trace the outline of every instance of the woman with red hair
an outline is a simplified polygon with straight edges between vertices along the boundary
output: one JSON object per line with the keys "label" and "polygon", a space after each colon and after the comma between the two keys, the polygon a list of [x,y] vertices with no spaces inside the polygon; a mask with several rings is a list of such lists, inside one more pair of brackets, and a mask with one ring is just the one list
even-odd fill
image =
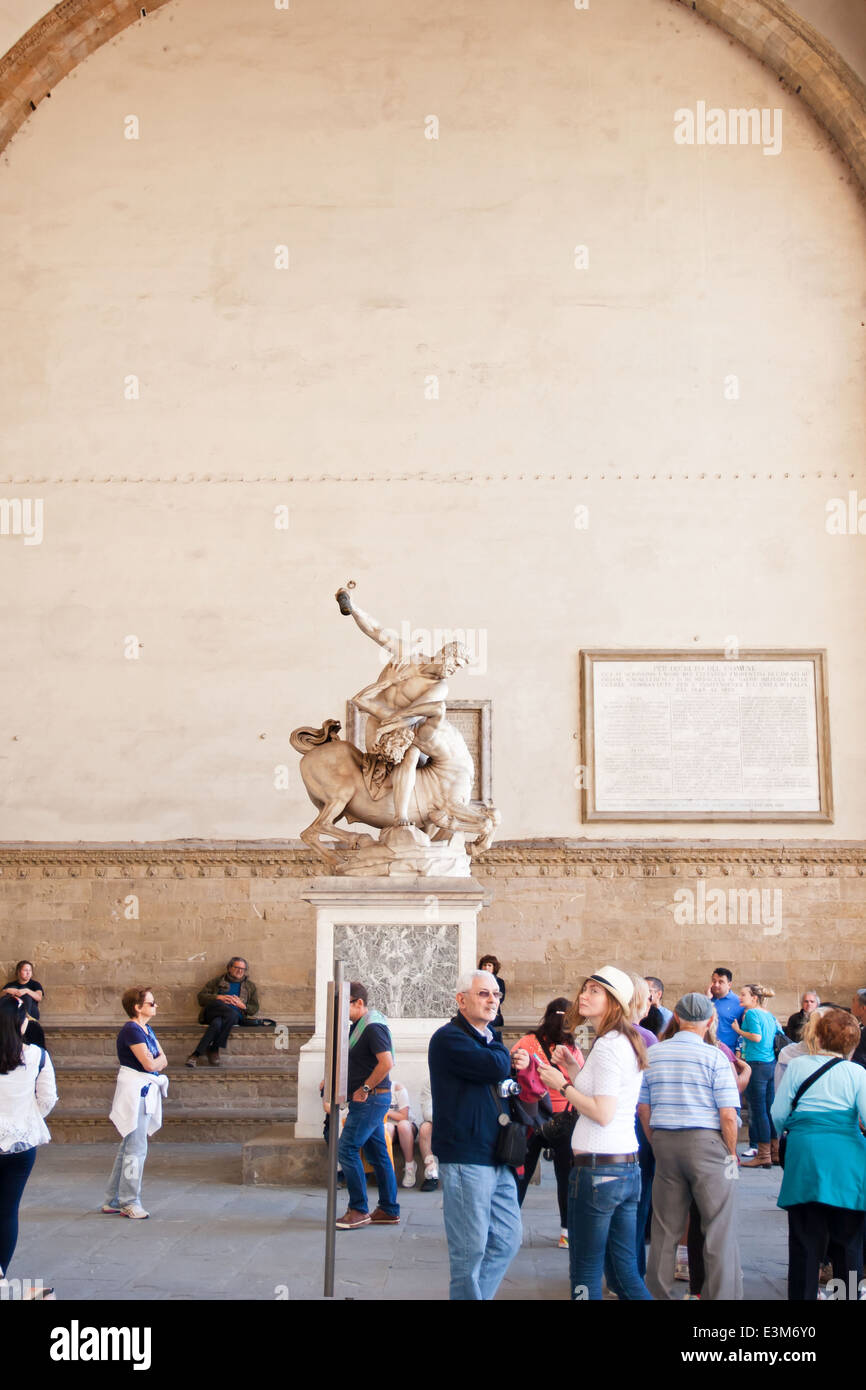
{"label": "woman with red hair", "polygon": [[[553,1050],[551,1067],[539,1067],[538,1074],[551,1093],[558,1090],[579,1114],[572,1135],[573,1152],[568,1205],[568,1233],[572,1301],[602,1299],[602,1272],[612,1292],[622,1300],[652,1300],[638,1272],[636,1260],[636,1216],[641,1183],[634,1118],[647,1051],[631,1019],[633,984],[629,974],[614,966],[606,966],[586,979],[563,1024],[570,1031],[585,1021],[593,1026],[596,1040],[581,1071],[566,1047]],[[572,1078],[565,1082],[560,1067]]]}
{"label": "woman with red hair", "polygon": [[844,1010],[828,1009],[813,1026],[817,1053],[794,1058],[786,1070],[772,1108],[772,1121],[779,1136],[788,1130],[783,1179],[777,1205],[788,1211],[789,1241],[788,1299],[813,1301],[818,1298],[819,1268],[826,1247],[835,1279],[842,1281],[847,1297],[854,1297],[863,1271],[864,1222],[866,1218],[866,1141],[859,1127],[866,1124],[866,1070],[849,1060],[860,1039],[859,1023]]}

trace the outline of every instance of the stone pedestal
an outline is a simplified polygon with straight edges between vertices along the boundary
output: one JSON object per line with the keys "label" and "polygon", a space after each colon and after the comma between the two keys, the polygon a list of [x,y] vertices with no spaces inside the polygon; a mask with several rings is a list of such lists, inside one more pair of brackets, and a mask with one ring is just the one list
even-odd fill
{"label": "stone pedestal", "polygon": [[316,910],[316,1019],[314,1036],[299,1052],[297,1139],[321,1138],[323,1114],[318,1089],[324,1075],[327,984],[332,977],[335,957],[343,961],[345,979],[362,981],[368,989],[370,1007],[380,1010],[389,1020],[395,1051],[393,1077],[406,1086],[416,1106],[427,1071],[427,1048],[430,1036],[455,1013],[454,987],[458,974],[476,966],[477,915],[488,896],[473,878],[416,876],[407,878],[333,877],[315,880],[303,896]]}

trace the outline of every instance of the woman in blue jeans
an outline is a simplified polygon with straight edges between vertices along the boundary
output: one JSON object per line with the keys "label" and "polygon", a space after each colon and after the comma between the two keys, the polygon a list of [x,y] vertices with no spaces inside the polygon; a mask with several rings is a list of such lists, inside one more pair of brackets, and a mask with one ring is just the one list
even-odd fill
{"label": "woman in blue jeans", "polygon": [[745,1094],[749,1110],[749,1136],[752,1147],[757,1147],[757,1155],[749,1161],[742,1161],[740,1167],[771,1168],[773,1159],[771,1140],[775,1140],[770,1110],[774,1100],[775,1055],[773,1039],[777,1033],[782,1031],[776,1019],[764,1006],[764,999],[775,996],[772,988],[759,984],[744,986],[739,995],[740,1002],[746,1011],[740,1023],[734,1020],[731,1025],[742,1041],[741,1055],[751,1068],[751,1075]]}
{"label": "woman in blue jeans", "polygon": [[[633,991],[631,976],[614,966],[605,966],[587,979],[563,1024],[571,1032],[582,1022],[592,1023],[596,1037],[588,1059],[580,1072],[566,1049],[558,1048],[553,1051],[553,1068],[539,1068],[539,1076],[551,1091],[560,1091],[579,1114],[573,1133],[568,1212],[569,1252],[572,1301],[601,1300],[603,1272],[614,1295],[623,1300],[652,1300],[636,1265],[636,1216],[641,1184],[634,1119],[642,1072],[646,1065],[645,1046],[630,1020]],[[566,1082],[558,1068],[563,1068],[572,1079]]]}
{"label": "woman in blue jeans", "polygon": [[[15,999],[7,998],[0,1006],[0,1297],[6,1296],[9,1286],[5,1278],[17,1244],[19,1207],[23,1192],[34,1165],[38,1147],[51,1141],[44,1119],[57,1101],[54,1073],[50,1058],[41,1047],[24,1043],[21,1028],[27,1017]],[[42,1299],[54,1294],[40,1287],[30,1297]]]}

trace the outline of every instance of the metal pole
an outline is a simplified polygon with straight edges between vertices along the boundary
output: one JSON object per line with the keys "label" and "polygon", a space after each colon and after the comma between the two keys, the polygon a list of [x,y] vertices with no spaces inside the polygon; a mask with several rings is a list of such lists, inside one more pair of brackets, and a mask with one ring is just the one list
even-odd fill
{"label": "metal pole", "polygon": [[329,1142],[328,1155],[328,1183],[326,1213],[324,1297],[334,1297],[336,1217],[338,1152],[340,1132],[340,1117],[338,1075],[338,1059],[340,1051],[339,1031],[341,1020],[341,1010],[339,1006],[343,984],[343,963],[338,959],[335,963],[333,985],[329,987],[329,1074],[325,1077],[326,1093],[330,1100]]}

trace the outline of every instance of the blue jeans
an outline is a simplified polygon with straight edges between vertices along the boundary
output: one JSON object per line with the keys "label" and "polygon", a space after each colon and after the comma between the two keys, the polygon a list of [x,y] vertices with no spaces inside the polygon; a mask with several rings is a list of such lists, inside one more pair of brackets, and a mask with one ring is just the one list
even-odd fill
{"label": "blue jeans", "polygon": [[571,1295],[573,1300],[602,1300],[602,1271],[610,1289],[620,1299],[632,1301],[653,1299],[638,1273],[636,1262],[636,1218],[641,1186],[640,1167],[635,1163],[593,1167],[581,1166],[572,1169],[569,1192],[568,1222]]}
{"label": "blue jeans", "polygon": [[655,1160],[652,1148],[649,1143],[638,1120],[636,1126],[639,1146],[638,1158],[641,1175],[641,1191],[637,1209],[636,1236],[636,1260],[638,1272],[645,1279],[647,1265],[646,1248],[646,1238],[652,1201],[652,1188],[655,1169]]}
{"label": "blue jeans", "polygon": [[774,1078],[775,1064],[771,1062],[753,1062],[751,1075],[745,1094],[749,1110],[749,1136],[751,1144],[768,1143],[776,1136],[771,1122],[770,1111],[774,1098]]}
{"label": "blue jeans", "polygon": [[360,1152],[362,1146],[375,1174],[378,1187],[380,1208],[390,1215],[400,1216],[395,1172],[387,1148],[384,1131],[384,1117],[390,1105],[391,1098],[390,1089],[382,1094],[372,1093],[365,1102],[349,1101],[348,1116],[339,1141],[339,1163],[347,1183],[349,1208],[364,1213],[368,1212],[367,1183]]}
{"label": "blue jeans", "polygon": [[17,1243],[19,1206],[25,1186],[30,1175],[36,1158],[37,1148],[33,1147],[17,1152],[0,1154],[0,1276],[6,1275]]}
{"label": "blue jeans", "polygon": [[452,1301],[493,1299],[509,1265],[519,1249],[522,1241],[522,1227],[515,1176],[509,1167],[468,1164],[440,1163],[439,1171],[443,1189],[443,1213],[450,1260],[450,1285],[449,1296]]}
{"label": "blue jeans", "polygon": [[145,1098],[139,1100],[139,1112],[136,1128],[126,1135],[119,1145],[104,1200],[105,1205],[120,1208],[129,1205],[141,1205],[141,1194],[144,1165],[148,1149],[147,1115],[145,1109]]}

